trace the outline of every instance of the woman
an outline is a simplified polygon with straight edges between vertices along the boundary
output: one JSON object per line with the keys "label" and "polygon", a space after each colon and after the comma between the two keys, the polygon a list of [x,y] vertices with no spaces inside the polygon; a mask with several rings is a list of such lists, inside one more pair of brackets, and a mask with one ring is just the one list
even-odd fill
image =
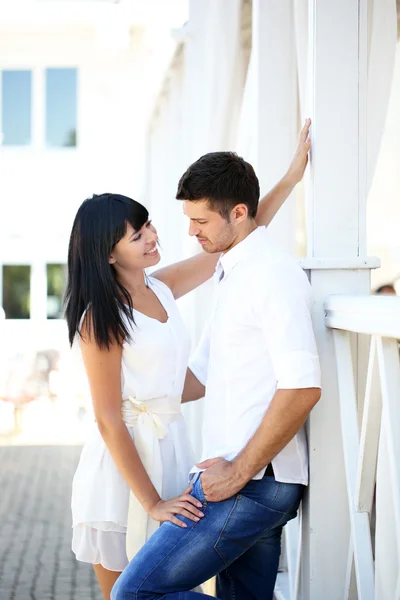
{"label": "woman", "polygon": [[[80,349],[88,378],[97,425],[83,450],[73,484],[72,506],[73,518],[73,549],[78,560],[92,563],[105,600],[109,599],[112,586],[131,558],[161,522],[169,520],[179,526],[186,527],[177,514],[196,521],[203,517],[201,504],[186,490],[188,473],[195,462],[180,409],[189,353],[189,340],[178,311],[175,301],[211,277],[218,259],[217,255],[199,255],[163,269],[147,277],[144,271],[160,262],[157,233],[142,205],[124,196],[105,194],[86,200],[78,210],[71,234],[68,263],[69,275],[66,310],[70,342]],[[307,160],[309,122],[302,130],[296,155],[286,176],[259,204],[258,224],[268,224],[294,186],[302,177]]]}

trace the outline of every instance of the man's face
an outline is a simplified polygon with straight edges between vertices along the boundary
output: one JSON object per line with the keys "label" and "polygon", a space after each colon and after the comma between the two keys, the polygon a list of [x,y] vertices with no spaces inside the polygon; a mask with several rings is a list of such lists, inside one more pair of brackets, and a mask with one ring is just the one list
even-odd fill
{"label": "man's face", "polygon": [[210,210],[208,205],[208,201],[205,199],[196,201],[184,201],[184,213],[190,220],[189,235],[195,236],[203,248],[208,253],[225,252],[231,247],[235,240],[237,235],[235,226],[232,221],[228,221],[217,212]]}

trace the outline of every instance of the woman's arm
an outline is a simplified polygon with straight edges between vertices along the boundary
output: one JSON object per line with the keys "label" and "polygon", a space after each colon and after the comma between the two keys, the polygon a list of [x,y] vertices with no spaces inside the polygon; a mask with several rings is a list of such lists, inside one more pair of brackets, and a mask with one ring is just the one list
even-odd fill
{"label": "woman's arm", "polygon": [[81,344],[83,359],[89,382],[95,417],[99,431],[117,467],[131,490],[148,512],[160,499],[157,492],[145,470],[133,441],[121,416],[121,371],[122,349],[116,342],[112,343],[109,350],[99,348],[90,332],[93,332],[93,325],[88,332],[88,315],[83,323]]}
{"label": "woman's arm", "polygon": [[89,331],[93,332],[93,325],[88,329],[87,319],[91,316],[86,316],[83,324],[81,345],[84,363],[89,382],[95,416],[100,433],[118,469],[132,492],[152,518],[159,521],[169,520],[181,527],[186,527],[185,523],[175,515],[180,514],[194,521],[198,521],[204,514],[200,512],[201,504],[195,498],[189,495],[190,489],[183,491],[181,495],[167,501],[163,501],[152,483],[144,467],[134,443],[121,416],[121,370],[122,348],[115,342],[110,345],[110,349],[99,349]]}
{"label": "woman's arm", "polygon": [[205,386],[199,381],[190,368],[187,368],[187,371],[184,385],[184,389],[182,395],[182,403],[191,402],[203,398],[205,395]]}
{"label": "woman's arm", "polygon": [[[309,130],[311,122],[308,118],[300,134],[298,143],[294,157],[285,175],[260,201],[256,218],[257,224],[267,226],[272,220],[290,194],[303,177],[308,160],[308,153],[310,149]],[[155,272],[152,276],[160,280],[168,286],[176,299],[188,293],[212,277],[220,255],[219,253],[213,254],[201,253],[190,258],[168,266]]]}

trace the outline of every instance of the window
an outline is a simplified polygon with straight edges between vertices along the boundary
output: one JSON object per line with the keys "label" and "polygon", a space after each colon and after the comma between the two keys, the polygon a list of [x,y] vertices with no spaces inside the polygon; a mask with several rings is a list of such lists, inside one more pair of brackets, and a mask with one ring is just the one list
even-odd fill
{"label": "window", "polygon": [[2,87],[2,121],[3,145],[10,146],[23,146],[31,144],[31,106],[32,84],[32,73],[28,70],[3,70],[1,83]]}
{"label": "window", "polygon": [[30,319],[30,283],[31,267],[26,265],[3,265],[3,306],[5,313],[7,319]]}
{"label": "window", "polygon": [[62,264],[47,264],[47,319],[59,319],[63,317],[62,310],[63,298],[66,285],[66,265]]}
{"label": "window", "polygon": [[46,70],[46,144],[51,147],[75,147],[77,144],[77,70],[74,68],[50,68]]}

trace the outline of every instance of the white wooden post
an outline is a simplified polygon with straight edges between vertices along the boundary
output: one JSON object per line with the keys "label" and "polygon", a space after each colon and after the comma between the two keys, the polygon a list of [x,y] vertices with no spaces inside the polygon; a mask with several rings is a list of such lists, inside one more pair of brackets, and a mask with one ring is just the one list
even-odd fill
{"label": "white wooden post", "polygon": [[[231,143],[237,126],[237,110],[238,98],[232,95],[243,78],[240,42],[240,28],[241,4],[240,0],[221,0],[217,2],[210,0],[189,0],[189,19],[185,50],[185,104],[182,119],[186,162],[183,166],[183,170],[204,153],[232,149]],[[195,341],[199,339],[208,311],[211,293],[210,284],[206,284],[181,303]],[[200,250],[197,242],[189,238],[186,228],[184,236],[183,253],[186,257]]]}
{"label": "white wooden post", "polygon": [[[181,154],[183,163],[180,176],[190,163],[199,158],[204,153],[222,150],[232,150],[231,141],[237,122],[237,98],[232,99],[232,90],[237,90],[238,84],[237,79],[241,80],[243,76],[242,69],[237,69],[240,56],[240,0],[189,0],[189,18],[185,42],[184,104],[182,108],[183,140],[184,150]],[[211,284],[207,283],[190,295],[182,299],[180,305],[183,315],[192,335],[193,346],[198,342],[208,312],[212,290]],[[198,402],[184,408],[185,416],[189,424],[191,437],[198,451],[201,444],[201,430],[202,404]],[[183,258],[200,251],[199,244],[188,236],[188,223],[185,221],[183,237]]]}
{"label": "white wooden post", "polygon": [[303,509],[304,539],[302,570],[302,600],[333,600],[344,598],[350,536],[350,529],[340,423],[338,389],[331,332],[326,331],[323,320],[323,301],[331,293],[369,294],[369,263],[366,257],[365,224],[366,200],[366,108],[367,86],[367,0],[337,0],[333,2],[317,2],[309,0],[309,68],[308,85],[313,147],[307,208],[308,234],[308,259],[304,261],[304,267],[310,269],[314,295],[314,321],[319,347],[323,379],[323,394],[309,421],[310,487]]}
{"label": "white wooden post", "polygon": [[378,461],[377,481],[376,522],[376,569],[377,575],[375,600],[383,600],[387,598],[400,599],[400,576],[399,571],[400,549],[400,466],[399,462],[400,450],[400,383],[399,352],[397,340],[383,337],[378,341],[377,350],[382,389],[382,432],[380,440],[380,449]]}
{"label": "white wooden post", "polygon": [[46,133],[45,129],[46,115],[46,88],[45,67],[41,65],[33,70],[32,77],[32,145],[37,149],[42,149],[45,145]]}
{"label": "white wooden post", "polygon": [[353,560],[355,564],[354,573],[357,581],[358,600],[374,600],[374,579],[373,554],[371,542],[369,517],[367,512],[357,512],[352,508],[356,505],[355,497],[358,473],[359,443],[359,433],[357,409],[357,399],[350,338],[350,333],[346,331],[333,331],[335,345],[338,374],[340,409],[344,458],[348,500],[350,509],[351,534],[347,565],[347,573],[344,590],[351,590],[353,571]]}
{"label": "white wooden post", "polygon": [[308,48],[308,0],[294,0],[294,22],[297,60],[299,95],[300,112],[302,121],[309,116],[306,112],[308,108],[307,103],[307,74],[308,68],[307,64]]}
{"label": "white wooden post", "polygon": [[46,264],[42,261],[38,260],[33,262],[31,266],[30,291],[30,316],[31,320],[37,322],[46,321],[47,315],[47,275]]}
{"label": "white wooden post", "polygon": [[0,308],[2,308],[4,299],[3,298],[3,268],[4,266],[0,258]]}
{"label": "white wooden post", "polygon": [[[288,166],[295,148],[298,129],[298,105],[297,72],[294,29],[293,0],[280,0],[280,2],[266,2],[262,0],[253,0],[253,22],[252,67],[251,72],[254,77],[254,104],[255,116],[254,121],[256,145],[254,165],[259,178],[262,193],[266,193],[283,175]],[[294,255],[295,249],[295,205],[293,196],[285,204],[269,227],[270,234],[279,244]]]}

